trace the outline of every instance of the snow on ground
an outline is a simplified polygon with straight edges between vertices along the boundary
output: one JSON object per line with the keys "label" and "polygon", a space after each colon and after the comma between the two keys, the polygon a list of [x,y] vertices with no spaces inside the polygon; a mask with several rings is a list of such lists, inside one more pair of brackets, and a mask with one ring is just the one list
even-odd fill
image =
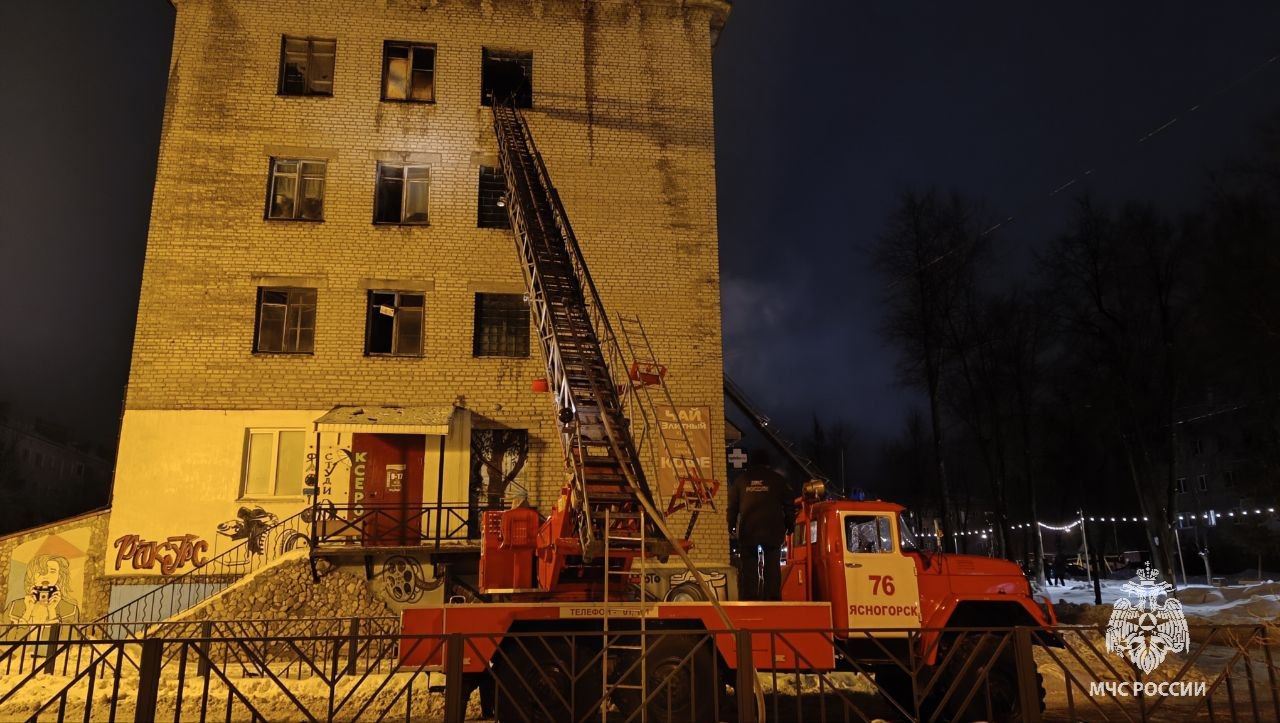
{"label": "snow on ground", "polygon": [[[1215,587],[1204,585],[1192,585],[1181,588],[1177,593],[1189,622],[1220,625],[1269,623],[1280,619],[1280,583],[1269,581],[1256,584]],[[1093,606],[1095,601],[1094,586],[1086,581],[1072,580],[1063,586],[1049,585],[1044,591],[1057,607],[1063,603],[1063,611],[1071,611],[1073,606]],[[1123,589],[1124,580],[1103,580],[1101,584],[1102,602],[1107,613],[1118,598],[1133,597]],[[1080,622],[1097,622],[1094,615],[1087,615]]]}

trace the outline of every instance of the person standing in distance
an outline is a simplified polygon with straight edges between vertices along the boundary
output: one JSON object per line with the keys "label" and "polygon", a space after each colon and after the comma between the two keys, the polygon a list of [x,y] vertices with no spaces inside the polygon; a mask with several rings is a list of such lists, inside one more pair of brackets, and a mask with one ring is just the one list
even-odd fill
{"label": "person standing in distance", "polygon": [[[794,521],[794,498],[786,480],[770,466],[770,458],[765,450],[754,452],[752,462],[730,485],[727,515],[730,537],[737,537],[740,558],[739,577],[739,600],[781,600],[780,548]],[[759,573],[761,550],[763,555],[764,573],[762,582]]]}

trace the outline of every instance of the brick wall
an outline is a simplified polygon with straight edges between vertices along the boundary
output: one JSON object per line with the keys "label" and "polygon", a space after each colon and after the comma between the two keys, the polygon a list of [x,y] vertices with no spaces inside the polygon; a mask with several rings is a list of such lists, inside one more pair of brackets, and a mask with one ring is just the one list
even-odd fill
{"label": "brick wall", "polygon": [[[531,428],[536,455],[530,470],[542,504],[552,499],[563,477],[548,397],[530,391],[530,381],[542,375],[542,359],[515,360],[471,357],[474,293],[523,288],[510,232],[476,228],[477,169],[497,160],[489,113],[480,103],[482,47],[533,51],[533,105],[527,117],[577,233],[608,310],[641,316],[670,375],[677,403],[710,406],[714,440],[724,439],[711,78],[712,35],[728,4],[715,1],[397,0],[178,0],[169,86],[126,409],[307,409],[339,404],[446,404],[459,401],[485,423]],[[318,287],[315,353],[306,357],[252,354],[256,288],[280,281]],[[426,288],[427,317],[424,358],[364,357],[365,287],[398,288]],[[263,220],[270,158],[274,155],[328,158],[324,222]],[[386,227],[372,224],[376,162],[405,156],[430,164],[430,227]],[[285,97],[276,94],[282,34],[337,39],[333,97]],[[436,44],[435,104],[380,102],[383,40]],[[704,518],[697,541],[699,556],[717,560],[728,554],[722,520]],[[717,456],[715,474],[724,480],[724,459]]]}

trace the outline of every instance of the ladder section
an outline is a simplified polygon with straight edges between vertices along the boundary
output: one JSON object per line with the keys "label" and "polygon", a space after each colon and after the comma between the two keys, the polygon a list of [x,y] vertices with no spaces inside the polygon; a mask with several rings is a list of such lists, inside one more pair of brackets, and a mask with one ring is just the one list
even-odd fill
{"label": "ladder section", "polygon": [[[639,706],[640,723],[646,722],[647,678],[643,655],[647,637],[647,623],[648,605],[646,587],[646,549],[642,537],[638,555],[629,565],[625,564],[618,569],[606,567],[604,579],[604,614],[602,618],[603,631],[601,721],[608,721],[608,704],[611,699],[633,705],[619,705],[624,720],[632,713],[628,708]],[[605,541],[606,561],[612,551],[614,519],[612,513],[605,511]],[[624,589],[620,592],[611,591],[613,578],[618,578]],[[638,513],[621,513],[638,515],[643,526],[644,513],[641,509]]]}
{"label": "ladder section", "polygon": [[[616,347],[616,341],[569,222],[523,117],[511,104],[494,103],[493,112],[500,162],[506,180],[508,207],[540,345],[561,429],[561,440],[570,474],[571,500],[577,515],[577,529],[583,560],[589,561],[601,554],[605,511],[633,512],[653,500],[602,347],[602,339]],[[667,541],[660,538],[654,526],[637,518],[612,523],[634,533],[613,543],[611,551],[636,550],[641,539],[648,538],[652,554],[670,554]]]}
{"label": "ladder section", "polygon": [[[632,361],[628,371],[628,393],[635,399],[648,429],[655,429],[654,443],[672,469],[676,484],[666,502],[666,515],[685,509],[691,512],[686,537],[690,535],[703,508],[715,509],[714,498],[719,484],[703,468],[689,434],[680,416],[666,380],[668,369],[658,361],[650,339],[640,318],[618,315],[618,332]],[[661,406],[671,409],[674,417],[665,419],[661,413]]]}
{"label": "ladder section", "polygon": [[[607,572],[617,557],[625,570],[636,557],[677,555],[706,595],[727,631],[735,627],[708,582],[689,557],[687,537],[677,540],[654,504],[618,394],[605,359],[601,340],[609,346],[610,359],[622,359],[622,354],[568,218],[526,122],[512,103],[494,99],[492,110],[500,164],[506,180],[508,210],[559,423],[566,464],[570,472],[568,501],[576,515],[580,573]],[[544,559],[538,563],[549,575],[539,575],[539,585],[547,590],[555,589],[560,568]],[[609,557],[600,565],[604,534],[610,534]],[[551,547],[559,555],[562,537]]]}

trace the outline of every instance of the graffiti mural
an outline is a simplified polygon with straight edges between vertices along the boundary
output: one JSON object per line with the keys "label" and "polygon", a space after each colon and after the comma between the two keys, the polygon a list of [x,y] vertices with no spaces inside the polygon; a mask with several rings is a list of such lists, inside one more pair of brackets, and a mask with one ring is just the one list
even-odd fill
{"label": "graffiti mural", "polygon": [[420,563],[415,559],[401,555],[393,555],[385,560],[379,578],[386,594],[391,601],[403,605],[414,604],[422,599],[424,592],[436,589],[442,584],[444,578],[437,576],[428,581]]}
{"label": "graffiti mural", "polygon": [[217,524],[217,533],[235,541],[245,540],[250,555],[263,555],[270,549],[273,555],[283,553],[309,543],[305,535],[295,530],[287,529],[276,531],[272,540],[273,530],[279,522],[278,516],[256,505],[240,507],[235,518]]}
{"label": "graffiti mural", "polygon": [[267,532],[278,523],[278,516],[265,510],[261,507],[256,505],[251,507],[244,506],[240,507],[235,518],[223,522],[217,525],[218,534],[225,536],[233,540],[247,540],[248,549],[254,554],[262,554],[265,549]]}
{"label": "graffiti mural", "polygon": [[119,571],[127,561],[133,570],[154,570],[158,564],[160,573],[166,576],[171,575],[187,565],[197,568],[203,566],[207,562],[208,542],[195,534],[188,534],[170,536],[163,541],[147,540],[136,534],[122,535],[114,541],[113,546],[117,551],[115,561],[115,570]]}
{"label": "graffiti mural", "polygon": [[79,621],[81,616],[81,599],[84,589],[85,564],[91,531],[89,526],[31,540],[15,548],[10,559],[10,570],[3,618],[0,623],[31,624]]}

